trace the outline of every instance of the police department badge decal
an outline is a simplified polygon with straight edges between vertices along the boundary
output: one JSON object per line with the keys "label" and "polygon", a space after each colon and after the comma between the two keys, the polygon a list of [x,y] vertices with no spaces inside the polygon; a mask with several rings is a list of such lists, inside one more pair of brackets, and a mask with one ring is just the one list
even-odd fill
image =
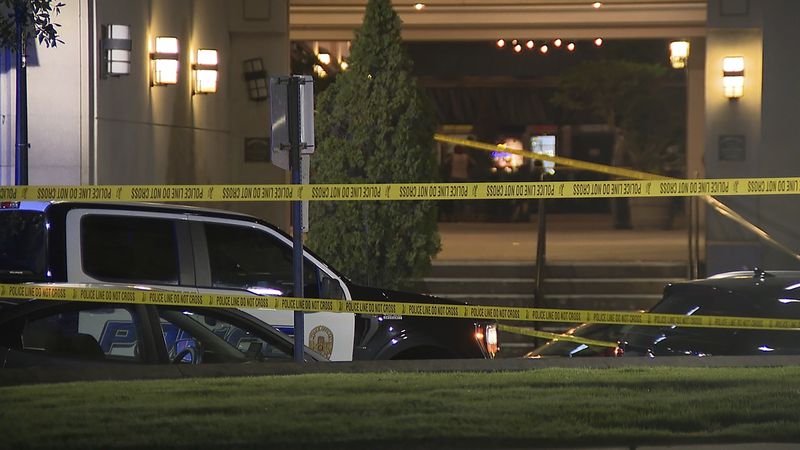
{"label": "police department badge decal", "polygon": [[330,358],[332,353],[334,338],[332,331],[326,327],[321,325],[312,329],[309,334],[309,347],[327,358]]}

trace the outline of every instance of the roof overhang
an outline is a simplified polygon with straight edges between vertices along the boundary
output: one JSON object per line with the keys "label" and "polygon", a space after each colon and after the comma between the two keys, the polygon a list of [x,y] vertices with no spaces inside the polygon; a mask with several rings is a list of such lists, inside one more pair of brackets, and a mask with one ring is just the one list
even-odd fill
{"label": "roof overhang", "polygon": [[[601,35],[604,39],[667,38],[689,38],[706,36],[707,0],[654,0],[634,1],[606,0],[601,8],[594,8],[591,1],[559,0],[511,0],[507,1],[447,0],[422,0],[427,6],[421,11],[414,10],[414,0],[407,3],[394,2],[395,8],[403,21],[403,36],[404,40],[427,41],[445,40],[456,41],[490,40],[512,37],[539,39],[558,37],[573,39],[593,39]],[[353,39],[353,30],[361,26],[366,0],[290,0],[290,40],[344,41]]]}

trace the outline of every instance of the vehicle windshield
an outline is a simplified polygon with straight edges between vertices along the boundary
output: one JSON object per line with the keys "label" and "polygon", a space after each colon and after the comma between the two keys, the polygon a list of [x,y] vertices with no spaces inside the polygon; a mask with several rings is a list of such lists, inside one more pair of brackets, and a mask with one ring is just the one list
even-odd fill
{"label": "vehicle windshield", "polygon": [[46,252],[45,217],[43,213],[38,211],[9,210],[0,212],[0,280],[27,281],[43,281],[46,277]]}

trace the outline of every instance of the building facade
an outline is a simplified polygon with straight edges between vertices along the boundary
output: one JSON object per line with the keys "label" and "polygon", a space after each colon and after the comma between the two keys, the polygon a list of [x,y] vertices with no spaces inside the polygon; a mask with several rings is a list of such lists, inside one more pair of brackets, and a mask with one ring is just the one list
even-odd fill
{"label": "building facade", "polygon": [[[260,58],[268,75],[289,74],[289,39],[348,41],[363,12],[363,2],[292,1],[286,0],[76,0],[67,2],[57,20],[64,43],[55,48],[36,47],[29,59],[30,184],[160,184],[285,183],[286,173],[265,160],[266,140],[269,135],[268,101],[251,99],[244,62]],[[610,37],[629,39],[648,37],[690,38],[692,44],[687,69],[687,172],[690,177],[794,177],[800,162],[797,134],[800,118],[794,111],[800,103],[800,66],[793,57],[800,33],[793,20],[800,15],[800,2],[792,0],[704,0],[636,2],[611,0],[597,11],[584,2],[518,2],[519,12],[482,2],[432,1],[425,12],[415,11],[409,4],[396,7],[407,25],[403,36],[415,40],[465,40],[505,38],[510,30],[548,36],[590,37],[599,31]],[[707,274],[757,265],[769,268],[798,268],[798,258],[775,249],[709,209],[704,224]],[[800,204],[795,196],[721,197],[724,202],[793,251],[800,252],[800,235],[793,224],[800,216]],[[14,75],[12,54],[6,50],[0,60],[0,184],[14,184]],[[130,75],[103,75],[103,27],[115,24],[130,26]],[[152,55],[156,36],[175,36],[179,46],[177,84],[153,87]],[[218,53],[218,84],[216,94],[192,93],[192,66],[198,49],[215,49]],[[233,203],[218,205],[267,218],[286,228],[289,207],[277,203]],[[723,88],[723,61],[736,56],[743,65],[742,96],[729,98]]]}
{"label": "building facade", "polygon": [[[50,49],[39,45],[29,51],[28,79],[29,125],[29,184],[182,184],[285,183],[286,173],[268,162],[269,113],[264,91],[254,96],[247,81],[265,83],[264,76],[289,74],[288,1],[276,0],[179,0],[166,2],[154,0],[69,0],[54,21],[61,24],[59,31],[64,43]],[[14,184],[14,134],[15,126],[13,54],[5,50],[0,69],[0,159],[0,183]],[[129,29],[130,66],[128,75],[107,75],[106,32],[108,25],[125,25]],[[156,36],[177,37],[177,83],[154,86],[153,57]],[[197,49],[217,50],[217,92],[202,95],[193,92],[193,65],[197,63]],[[288,209],[279,203],[225,204],[226,208],[252,213],[286,226]],[[244,74],[254,60],[260,60],[264,73]]]}

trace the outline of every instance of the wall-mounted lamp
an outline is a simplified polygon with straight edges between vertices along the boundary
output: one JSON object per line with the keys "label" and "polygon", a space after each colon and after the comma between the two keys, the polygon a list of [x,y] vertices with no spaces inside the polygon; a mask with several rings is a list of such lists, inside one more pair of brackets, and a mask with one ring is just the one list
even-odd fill
{"label": "wall-mounted lamp", "polygon": [[329,65],[332,61],[330,53],[324,52],[324,51],[317,54],[317,58],[320,63],[324,65]]}
{"label": "wall-mounted lamp", "polygon": [[244,77],[247,84],[248,95],[251,100],[258,101],[266,100],[269,96],[267,72],[264,70],[262,58],[255,58],[243,61]]}
{"label": "wall-mounted lamp", "polygon": [[130,27],[126,25],[111,24],[103,26],[103,38],[101,42],[103,62],[102,67],[102,73],[104,77],[111,76],[130,75],[131,59],[131,46]]}
{"label": "wall-mounted lamp", "polygon": [[723,88],[725,97],[729,99],[737,99],[743,96],[744,74],[744,58],[740,56],[736,56],[734,57],[725,57],[723,60]]}
{"label": "wall-mounted lamp", "polygon": [[690,45],[688,41],[674,41],[669,44],[670,55],[669,57],[672,67],[676,69],[681,69],[686,67],[690,49]]}
{"label": "wall-mounted lamp", "polygon": [[328,74],[326,70],[321,65],[317,64],[313,65],[312,69],[315,75],[320,78],[325,78]]}
{"label": "wall-mounted lamp", "polygon": [[151,53],[152,67],[152,78],[151,83],[153,86],[164,85],[171,85],[176,84],[178,80],[179,58],[179,46],[178,39],[174,37],[168,37],[160,36],[155,38],[155,51]]}
{"label": "wall-mounted lamp", "polygon": [[218,54],[217,50],[211,49],[197,49],[196,62],[192,67],[193,75],[193,94],[208,94],[217,92],[218,76]]}

